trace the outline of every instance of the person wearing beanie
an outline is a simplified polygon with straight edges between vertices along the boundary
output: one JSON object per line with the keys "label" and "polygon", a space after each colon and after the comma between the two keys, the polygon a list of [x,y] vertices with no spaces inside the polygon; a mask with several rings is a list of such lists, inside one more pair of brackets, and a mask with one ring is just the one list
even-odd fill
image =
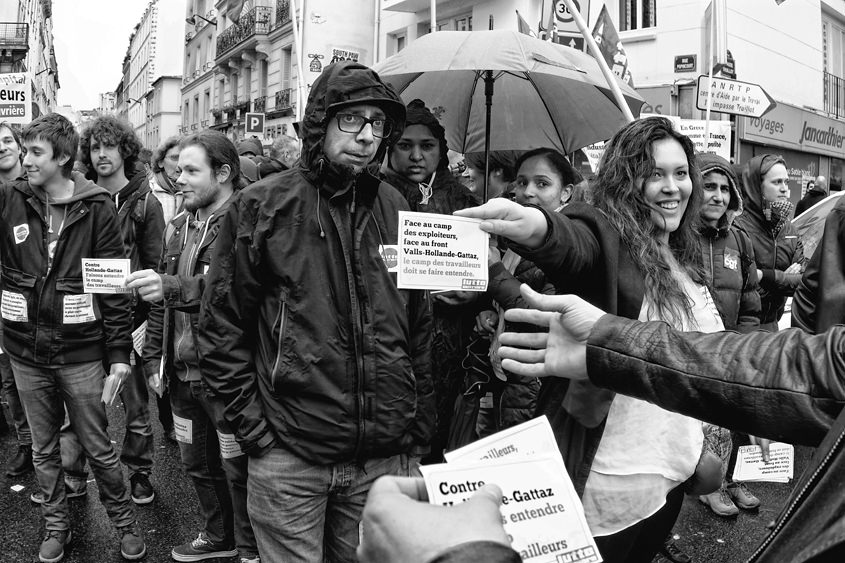
{"label": "person wearing beanie", "polygon": [[247,506],[262,563],[289,562],[356,561],[361,513],[371,486],[378,476],[414,472],[411,460],[427,452],[434,416],[431,374],[431,310],[426,291],[399,290],[383,249],[398,244],[398,212],[409,208],[403,196],[378,177],[379,166],[389,146],[402,135],[406,109],[393,89],[368,67],[348,60],[328,65],[313,83],[299,131],[304,145],[300,165],[263,179],[238,193],[223,218],[202,301],[198,331],[200,367],[205,383],[224,404],[225,417],[234,430],[238,448],[250,456]]}
{"label": "person wearing beanie", "polygon": [[[450,173],[445,130],[422,100],[416,99],[407,104],[406,124],[400,138],[388,151],[388,161],[384,176],[386,181],[400,191],[413,211],[446,214],[479,204],[475,196]],[[454,403],[463,381],[462,361],[474,336],[474,319],[480,310],[475,301],[478,293],[453,291],[433,295],[432,371],[437,407],[437,422],[429,456],[423,460],[427,464],[442,461],[447,444]]]}

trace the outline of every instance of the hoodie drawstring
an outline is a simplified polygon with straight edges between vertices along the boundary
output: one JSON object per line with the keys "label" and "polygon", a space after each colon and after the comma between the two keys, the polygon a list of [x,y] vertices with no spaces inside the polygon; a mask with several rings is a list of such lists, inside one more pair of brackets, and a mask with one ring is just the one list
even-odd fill
{"label": "hoodie drawstring", "polygon": [[321,200],[321,193],[319,188],[317,188],[318,197],[317,201],[317,205],[315,211],[315,216],[317,220],[320,230],[320,237],[325,240],[325,234],[319,213],[320,204]]}

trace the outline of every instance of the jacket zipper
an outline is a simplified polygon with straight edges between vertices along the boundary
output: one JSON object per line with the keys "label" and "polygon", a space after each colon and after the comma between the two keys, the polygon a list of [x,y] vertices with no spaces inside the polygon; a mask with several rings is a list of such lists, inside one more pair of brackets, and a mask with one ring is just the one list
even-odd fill
{"label": "jacket zipper", "polygon": [[750,563],[759,558],[761,553],[773,540],[778,533],[784,526],[788,520],[791,514],[811,487],[824,468],[826,467],[845,437],[845,429],[839,435],[826,456],[822,461],[796,497],[783,514],[780,520],[770,534],[765,538],[761,544],[748,560],[748,563]]}
{"label": "jacket zipper", "polygon": [[281,294],[281,306],[279,307],[279,311],[275,320],[273,326],[279,325],[279,331],[276,344],[277,344],[277,350],[276,355],[271,373],[271,383],[274,388],[276,381],[276,376],[280,363],[282,355],[282,347],[284,335],[287,305],[286,299],[284,293]]}
{"label": "jacket zipper", "polygon": [[715,268],[713,250],[713,239],[709,238],[708,237],[710,260],[710,278],[714,288],[715,288]]}

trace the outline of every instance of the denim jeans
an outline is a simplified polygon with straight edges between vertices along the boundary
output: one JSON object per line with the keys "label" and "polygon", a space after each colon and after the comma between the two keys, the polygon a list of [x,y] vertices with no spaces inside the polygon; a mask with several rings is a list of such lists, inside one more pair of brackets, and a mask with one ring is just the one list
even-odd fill
{"label": "denim jeans", "polygon": [[262,563],[341,562],[355,562],[359,536],[359,523],[368,492],[373,482],[382,475],[409,475],[408,456],[404,455],[366,460],[363,464],[353,462],[330,465],[315,465],[277,446],[261,458],[249,458],[248,508],[257,540]]}
{"label": "denim jeans", "polygon": [[8,354],[4,353],[0,355],[0,378],[2,381],[2,389],[3,393],[6,398],[11,416],[14,424],[17,440],[19,446],[31,446],[32,442],[32,438],[30,429],[19,395],[12,370]]}
{"label": "denim jeans", "polygon": [[[235,438],[223,416],[223,405],[200,381],[184,382],[173,376],[169,383],[171,404],[183,465],[195,488],[199,501],[201,514],[205,523],[205,533],[212,542],[227,548],[236,547],[241,557],[253,557],[258,554],[255,538],[247,511],[247,455],[228,452],[224,458],[221,452],[221,436],[226,438],[228,444],[232,444]],[[190,423],[190,443],[186,442],[186,427]]]}
{"label": "denim jeans", "polygon": [[118,459],[108,435],[106,411],[101,399],[104,382],[104,369],[101,361],[78,363],[55,368],[48,368],[20,363],[12,357],[11,361],[15,379],[24,409],[32,431],[34,468],[37,480],[44,499],[41,508],[46,530],[67,530],[69,525],[64,479],[59,448],[59,436],[66,410],[71,423],[78,432],[81,444],[97,482],[101,500],[108,515],[117,528],[133,524],[136,518]]}
{"label": "denim jeans", "polygon": [[[150,475],[152,471],[154,438],[150,418],[149,395],[142,365],[133,365],[131,374],[124,383],[120,395],[124,410],[126,430],[120,456],[121,462],[127,467],[130,477],[140,473]],[[63,468],[67,474],[79,479],[86,478],[84,453],[78,437],[72,424],[65,424],[61,430],[61,452]]]}

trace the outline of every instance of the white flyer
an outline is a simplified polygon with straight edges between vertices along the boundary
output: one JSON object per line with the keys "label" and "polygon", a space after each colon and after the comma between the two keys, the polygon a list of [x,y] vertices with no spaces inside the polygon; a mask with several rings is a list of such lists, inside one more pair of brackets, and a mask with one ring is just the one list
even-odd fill
{"label": "white flyer", "polygon": [[760,481],[786,483],[794,477],[794,447],[790,444],[772,442],[769,449],[770,459],[768,463],[763,463],[761,450],[759,446],[755,445],[742,446],[738,448],[737,458],[733,475],[733,481]]}
{"label": "white flyer", "polygon": [[130,273],[130,259],[102,259],[82,258],[83,284],[85,293],[104,293],[109,294],[126,293],[130,291],[126,286],[125,280]]}
{"label": "white flyer", "polygon": [[448,215],[403,211],[399,211],[398,287],[405,289],[418,289],[438,291],[486,291],[488,280],[488,259],[489,235],[478,228],[481,220]]}
{"label": "white flyer", "polygon": [[491,460],[469,464],[455,463],[422,466],[421,471],[425,480],[429,500],[432,504],[449,506],[468,500],[483,484],[492,483],[498,485],[503,493],[501,512],[503,526],[513,549],[519,553],[523,561],[534,563],[556,563],[561,561],[590,563],[602,561],[583,514],[583,509],[566,471],[559,452],[525,458],[517,457]]}
{"label": "white flyer", "polygon": [[133,344],[133,348],[140,359],[143,355],[143,350],[145,341],[145,337],[147,326],[147,321],[145,320],[142,324],[137,327],[132,333]]}
{"label": "white flyer", "polygon": [[557,443],[547,418],[543,415],[474,442],[456,450],[443,454],[448,463],[469,463],[477,461],[507,457],[522,457],[550,453],[559,453]]}

